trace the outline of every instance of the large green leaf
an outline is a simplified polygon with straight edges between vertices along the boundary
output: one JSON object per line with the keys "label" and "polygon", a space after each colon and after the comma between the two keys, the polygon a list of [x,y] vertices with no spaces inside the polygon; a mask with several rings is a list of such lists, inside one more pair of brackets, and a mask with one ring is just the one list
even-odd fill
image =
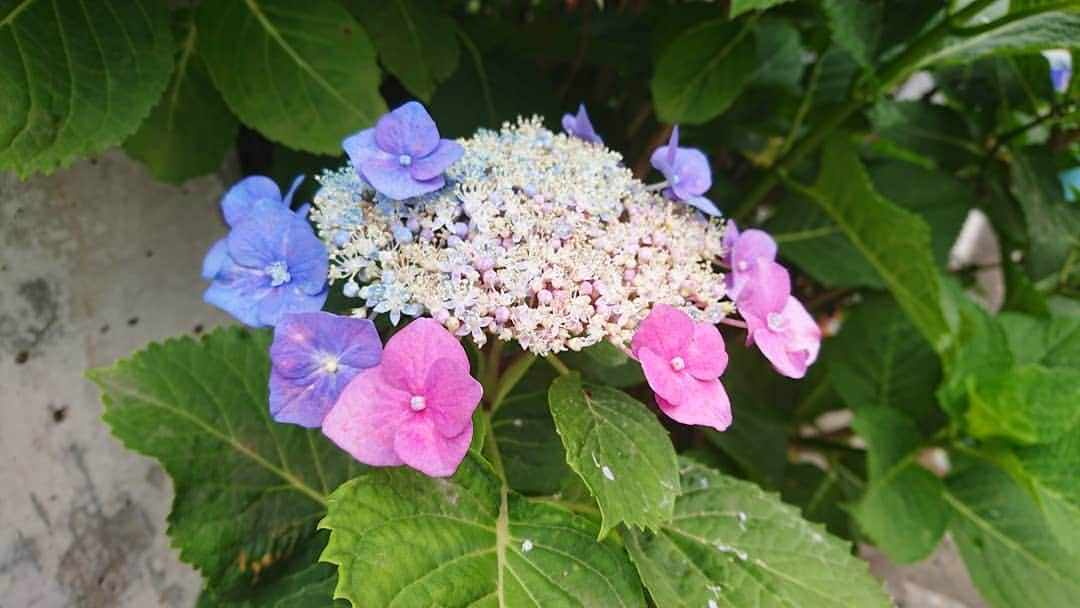
{"label": "large green leaf", "polygon": [[800,188],[801,192],[819,205],[837,224],[855,247],[871,264],[922,335],[936,348],[944,347],[949,331],[941,309],[939,278],[930,251],[930,232],[926,223],[917,216],[898,207],[875,192],[870,179],[862,165],[853,146],[838,135],[825,145],[820,173],[814,189]]}
{"label": "large green leaf", "polygon": [[374,49],[365,31],[345,9],[332,0],[236,0],[227,2],[202,2],[197,10],[200,51],[214,81],[229,106],[244,123],[257,129],[269,138],[296,149],[323,154],[339,154],[342,139],[355,131],[372,125],[386,109],[378,90],[380,79]]}
{"label": "large green leaf", "polygon": [[502,457],[502,461],[508,483],[514,490],[524,493],[549,494],[558,491],[565,479],[572,474],[566,463],[566,454],[555,427],[547,401],[547,390],[541,390],[533,393],[512,394],[503,401],[491,418],[492,429]]}
{"label": "large green leaf", "polygon": [[145,164],[156,178],[179,184],[189,178],[214,172],[218,169],[238,130],[239,124],[214,87],[201,57],[197,54],[198,34],[191,11],[181,10],[173,13],[174,31],[178,44],[176,55],[176,68],[164,95],[141,126],[123,145],[128,155]]}
{"label": "large green leaf", "polygon": [[[970,35],[951,36],[937,49],[923,58],[921,65],[940,63],[969,61],[981,57],[1020,54],[1051,48],[1068,47],[1075,45],[1080,33],[1080,12],[1074,5],[1068,10],[1057,10],[1041,12],[1032,11],[1017,13],[990,26],[983,26]],[[1056,3],[1060,7],[1068,3]]]}
{"label": "large green leaf", "polygon": [[319,431],[273,422],[268,413],[267,394],[269,332],[250,332],[234,327],[218,329],[198,342],[187,337],[154,344],[111,367],[92,370],[87,375],[101,390],[105,409],[104,420],[126,447],[157,459],[173,479],[176,494],[170,515],[168,532],[183,559],[200,570],[220,597],[243,595],[256,584],[271,582],[267,568],[285,559],[315,533],[315,525],[325,512],[326,494],[361,469],[350,456],[325,439]]}
{"label": "large green leaf", "polygon": [[898,563],[909,563],[922,560],[932,553],[945,531],[949,517],[949,509],[943,498],[944,484],[916,461],[920,447],[920,436],[912,419],[896,409],[871,405],[857,410],[851,427],[868,442],[869,483],[863,496],[852,506],[851,513],[862,530]]}
{"label": "large green leaf", "polygon": [[678,489],[678,463],[671,441],[654,415],[641,403],[615,389],[594,385],[583,385],[577,373],[557,377],[549,389],[548,398],[555,425],[564,445],[568,464],[584,481],[596,499],[603,517],[600,537],[622,522],[654,529],[671,518]]}
{"label": "large green leaf", "polygon": [[[979,161],[982,150],[974,141],[960,112],[944,106],[914,101],[897,101],[882,99],[874,107],[873,121],[875,130],[899,146],[931,161],[934,165],[953,170]],[[919,192],[933,192],[932,187],[914,189],[909,182],[903,191],[917,197]],[[941,180],[949,179],[948,174],[942,174]]]}
{"label": "large green leaf", "polygon": [[891,297],[883,294],[869,294],[863,302],[852,308],[837,336],[825,344],[829,365],[828,370],[837,391],[851,409],[869,405],[891,406],[904,411],[917,421],[929,415],[936,409],[935,389],[941,382],[940,364],[936,354],[918,334],[911,322]]}
{"label": "large green leaf", "polygon": [[1050,528],[1064,548],[1074,553],[1080,553],[1080,494],[1080,424],[1070,429],[1053,443],[1018,449],[1016,455],[1025,479],[1034,491]]}
{"label": "large green leaf", "polygon": [[730,17],[733,18],[745,12],[752,10],[763,10],[779,4],[782,4],[791,0],[732,0],[730,3]]}
{"label": "large green leaf", "polygon": [[69,165],[75,158],[93,155],[119,143],[135,130],[165,89],[172,65],[173,44],[165,1],[128,0],[104,0],[94,3],[16,0],[0,6],[0,170],[14,168],[21,177]]}
{"label": "large green leaf", "polygon": [[1050,368],[1059,367],[1080,369],[1080,317],[1053,316],[1048,319],[1041,319],[1022,314],[1012,313],[1003,313],[998,318],[1004,330],[1011,350],[1018,364],[1036,363]]}
{"label": "large green leaf", "polygon": [[502,486],[488,463],[470,453],[451,479],[435,479],[405,468],[375,470],[343,485],[330,496],[328,514],[320,526],[331,530],[330,540],[322,558],[339,566],[336,596],[348,599],[354,607],[375,608],[386,606],[516,606],[617,607],[644,606],[640,585],[624,551],[611,539],[598,543],[596,523],[553,505],[532,502]]}
{"label": "large green leaf", "polygon": [[1024,214],[1027,224],[1029,248],[1026,264],[1030,274],[1036,279],[1058,272],[1070,252],[1080,247],[1080,208],[1066,203],[1060,182],[1057,177],[1054,158],[1050,150],[1042,146],[1013,150],[1014,157],[1011,167],[1012,191]]}
{"label": "large green leaf", "polygon": [[1004,472],[986,463],[978,463],[970,466],[949,480],[946,498],[953,510],[950,528],[974,582],[986,600],[994,606],[1024,608],[1035,606],[1072,606],[1080,595],[1080,562],[1066,551],[1048,527],[1034,500],[1027,492]]}
{"label": "large green leaf", "polygon": [[999,320],[971,299],[956,280],[950,278],[943,282],[943,304],[952,335],[949,347],[940,352],[945,373],[944,380],[937,392],[939,403],[949,415],[958,416],[966,410],[970,386],[1001,373],[1013,367],[1015,361],[1003,327]]}
{"label": "large green leaf", "polygon": [[969,383],[967,422],[972,435],[982,438],[1002,438],[1025,444],[1046,443],[1054,441],[1080,421],[1080,369],[1050,368],[1035,364],[1026,364],[1011,368],[1001,373]]}
{"label": "large green leaf", "polygon": [[689,124],[701,124],[723,113],[735,100],[746,84],[754,70],[755,38],[752,34],[752,20],[746,19],[736,22],[717,19],[697,24],[684,31],[664,50],[657,63],[651,86],[657,114],[662,121]]}
{"label": "large green leaf", "polygon": [[458,66],[460,51],[455,31],[456,23],[441,12],[433,0],[394,0],[383,2],[359,0],[347,4],[371,36],[383,65],[404,84],[408,90],[424,101],[430,100],[438,84],[450,77]]}
{"label": "large green leaf", "polygon": [[784,21],[766,21],[760,23],[754,28],[755,52],[754,68],[749,77],[749,86],[780,86],[793,88],[797,87],[804,71],[803,50],[798,29]]}
{"label": "large green leaf", "polygon": [[803,608],[847,606],[864,608],[891,605],[880,584],[867,573],[865,563],[852,556],[848,544],[829,535],[820,525],[810,523],[800,517],[797,511],[751,483],[732,478],[685,459],[681,473],[682,494],[677,500],[675,519],[655,533],[627,530],[623,536],[629,553],[655,603],[666,608],[704,608],[755,606],[763,607],[796,606]]}
{"label": "large green leaf", "polygon": [[872,67],[875,62],[877,51],[883,28],[884,0],[869,0],[851,3],[847,0],[823,0],[822,5],[832,35],[832,39],[836,44],[845,49],[863,66]]}

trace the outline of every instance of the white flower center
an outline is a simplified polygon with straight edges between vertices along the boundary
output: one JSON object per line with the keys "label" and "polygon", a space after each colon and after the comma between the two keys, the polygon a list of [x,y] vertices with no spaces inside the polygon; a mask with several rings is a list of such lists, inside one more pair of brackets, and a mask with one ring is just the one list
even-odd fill
{"label": "white flower center", "polygon": [[768,328],[774,332],[778,332],[783,330],[786,324],[785,320],[779,313],[773,312],[769,312],[766,318]]}
{"label": "white flower center", "polygon": [[413,159],[408,154],[401,154],[398,159],[399,164],[406,167],[411,165]]}
{"label": "white flower center", "polygon": [[283,261],[276,261],[265,267],[264,272],[270,277],[271,283],[271,287],[277,287],[289,282],[291,279],[287,264]]}
{"label": "white flower center", "polygon": [[682,371],[686,365],[684,359],[681,357],[677,356],[670,359],[670,365],[673,370],[677,372]]}
{"label": "white flower center", "polygon": [[679,185],[681,181],[681,177],[678,175],[674,175],[671,179],[670,181],[672,185]]}
{"label": "white flower center", "polygon": [[410,400],[410,408],[414,411],[418,412],[423,411],[426,407],[426,401],[424,397],[419,395],[413,395]]}
{"label": "white flower center", "polygon": [[743,260],[739,260],[736,265],[737,269],[744,272],[748,269],[748,265],[747,261]]}
{"label": "white flower center", "polygon": [[322,368],[327,372],[332,374],[337,372],[339,368],[339,361],[338,357],[329,354],[325,354],[322,360]]}

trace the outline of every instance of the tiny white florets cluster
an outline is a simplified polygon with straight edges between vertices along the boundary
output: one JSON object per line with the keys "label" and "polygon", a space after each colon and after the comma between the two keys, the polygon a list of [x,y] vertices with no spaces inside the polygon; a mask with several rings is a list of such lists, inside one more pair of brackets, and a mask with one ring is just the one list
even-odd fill
{"label": "tiny white florets cluster", "polygon": [[517,341],[523,348],[541,355],[570,349],[575,351],[604,339],[624,346],[656,302],[682,308],[695,319],[716,323],[735,310],[725,293],[724,276],[714,264],[722,256],[723,223],[705,218],[691,207],[647,190],[622,163],[621,155],[597,144],[550,132],[535,117],[504,125],[499,132],[484,130],[460,142],[465,154],[446,171],[447,186],[430,194],[403,201],[388,200],[363,182],[351,166],[322,174],[311,216],[331,253],[330,280],[344,283],[345,296],[362,298],[367,305],[353,314],[387,313],[395,324],[402,315],[429,314],[458,336],[470,335],[479,346],[490,336]]}

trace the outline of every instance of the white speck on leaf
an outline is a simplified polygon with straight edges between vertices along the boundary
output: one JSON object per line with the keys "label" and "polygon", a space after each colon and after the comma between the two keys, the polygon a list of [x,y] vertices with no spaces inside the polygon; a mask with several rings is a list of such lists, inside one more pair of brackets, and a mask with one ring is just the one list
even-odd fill
{"label": "white speck on leaf", "polygon": [[811,537],[813,541],[818,543],[823,542],[824,538],[821,534],[817,532],[813,532]]}
{"label": "white speck on leaf", "polygon": [[604,477],[610,481],[614,481],[615,477],[613,473],[609,467],[603,465],[602,469],[602,473]]}
{"label": "white speck on leaf", "polygon": [[707,608],[718,608],[718,605],[716,601],[712,599],[709,599],[707,603]]}
{"label": "white speck on leaf", "polygon": [[522,544],[521,548],[522,552],[526,553],[531,551],[534,547],[533,543],[530,539],[526,539]]}
{"label": "white speck on leaf", "polygon": [[523,420],[519,418],[515,418],[512,422],[513,426],[519,428],[523,427]]}
{"label": "white speck on leaf", "polygon": [[702,489],[708,488],[709,484],[708,479],[706,478],[702,478],[699,480],[699,484]]}

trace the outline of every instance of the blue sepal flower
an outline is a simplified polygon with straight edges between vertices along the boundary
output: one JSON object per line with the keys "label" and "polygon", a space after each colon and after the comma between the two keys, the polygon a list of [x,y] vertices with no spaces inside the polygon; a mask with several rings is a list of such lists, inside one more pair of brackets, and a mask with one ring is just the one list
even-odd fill
{"label": "blue sepal flower", "polygon": [[224,309],[242,322],[253,327],[275,325],[286,313],[316,311],[322,308],[327,296],[328,253],[325,246],[316,236],[307,221],[292,212],[279,200],[260,198],[247,209],[244,218],[234,225],[228,236],[213,245],[203,260],[202,277],[214,281],[204,295],[204,301]]}
{"label": "blue sepal flower", "polygon": [[290,208],[293,195],[304,179],[303,175],[297,175],[283,199],[278,185],[271,179],[265,176],[255,175],[243,179],[238,182],[227,191],[221,202],[221,207],[226,224],[232,227],[247,218],[256,202],[263,200],[268,200],[278,202],[287,209]]}
{"label": "blue sepal flower", "polygon": [[441,139],[436,123],[420,103],[413,101],[405,104],[381,117],[374,128],[366,129],[345,139],[342,144],[355,170],[379,193],[390,199],[399,200],[420,196],[442,188],[445,184],[444,171],[464,154],[463,148],[453,140]]}
{"label": "blue sepal flower", "polygon": [[272,417],[278,422],[291,423],[310,428],[319,427],[347,384],[363,370],[378,365],[382,355],[382,343],[373,323],[369,320],[337,316],[323,311],[285,315],[274,331],[274,339],[270,349],[272,366],[269,381],[269,404]]}
{"label": "blue sepal flower", "polygon": [[576,115],[566,114],[562,116],[562,125],[565,132],[572,136],[583,140],[603,144],[602,138],[596,132],[587,114],[584,104],[580,104]]}
{"label": "blue sepal flower", "polygon": [[1067,202],[1076,202],[1080,193],[1080,167],[1075,167],[1059,173],[1059,179],[1063,185],[1064,197]]}
{"label": "blue sepal flower", "polygon": [[699,149],[678,147],[679,133],[678,124],[673,129],[668,145],[657,147],[650,159],[652,166],[661,172],[667,181],[668,186],[663,193],[670,198],[682,201],[709,215],[716,216],[722,215],[718,208],[708,199],[701,196],[711,188],[711,169],[706,156]]}

